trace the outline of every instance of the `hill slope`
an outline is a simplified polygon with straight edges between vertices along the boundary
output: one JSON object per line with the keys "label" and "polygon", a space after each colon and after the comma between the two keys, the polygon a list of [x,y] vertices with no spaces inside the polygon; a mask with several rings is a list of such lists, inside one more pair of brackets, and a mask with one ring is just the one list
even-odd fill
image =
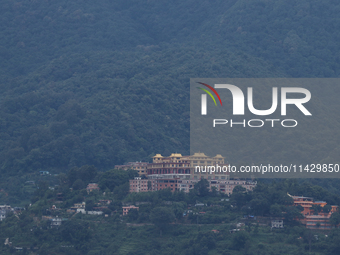
{"label": "hill slope", "polygon": [[42,1],[20,2],[4,1],[0,14],[0,79],[0,140],[0,172],[14,175],[18,172],[29,172],[44,169],[63,171],[73,166],[88,164],[104,169],[131,160],[149,160],[150,155],[157,152],[165,154],[176,151],[185,154],[189,154],[189,77],[337,77],[339,68],[339,20],[336,14],[339,5],[331,1],[250,1],[145,1],[101,1],[96,2],[84,1]]}

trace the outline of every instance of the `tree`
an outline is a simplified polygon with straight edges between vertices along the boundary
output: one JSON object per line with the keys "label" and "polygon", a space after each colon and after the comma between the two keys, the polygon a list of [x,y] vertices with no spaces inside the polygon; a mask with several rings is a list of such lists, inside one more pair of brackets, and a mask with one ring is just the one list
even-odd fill
{"label": "tree", "polygon": [[113,191],[115,187],[119,186],[123,184],[127,184],[129,183],[129,179],[133,179],[134,177],[138,176],[138,172],[134,170],[126,170],[128,171],[114,169],[106,172],[99,177],[99,186],[103,191],[107,188],[111,190],[109,191]]}
{"label": "tree", "polygon": [[265,214],[270,210],[269,203],[267,199],[262,197],[263,196],[259,196],[259,197],[252,200],[251,201],[251,207],[255,215],[259,215],[263,216]]}
{"label": "tree", "polygon": [[123,199],[127,194],[128,196],[129,190],[129,183],[125,183],[121,185],[115,187],[113,191],[115,198],[119,200]]}
{"label": "tree", "polygon": [[92,211],[94,206],[95,206],[95,202],[91,199],[86,201],[85,210],[88,211]]}
{"label": "tree", "polygon": [[336,228],[338,229],[333,229],[329,236],[330,238],[329,242],[328,243],[328,253],[326,254],[335,255],[339,254],[340,246],[340,229]]}
{"label": "tree", "polygon": [[232,239],[232,248],[235,250],[239,250],[247,247],[249,243],[249,234],[247,232],[243,231],[239,231],[239,232],[234,233]]}
{"label": "tree", "polygon": [[77,179],[73,184],[72,186],[73,190],[80,190],[85,188],[85,184],[84,183],[81,179]]}
{"label": "tree", "polygon": [[234,193],[238,193],[242,192],[242,193],[246,192],[246,188],[245,188],[240,185],[238,185],[234,187],[233,192]]}
{"label": "tree", "polygon": [[[309,254],[311,253],[312,241],[315,240],[314,233],[310,230],[308,230],[304,232],[304,238],[307,242],[308,240]],[[320,227],[320,223],[319,222],[315,225],[319,228]]]}
{"label": "tree", "polygon": [[60,232],[62,240],[65,242],[73,243],[74,244],[76,248],[80,248],[83,244],[84,243],[90,240],[91,236],[90,226],[89,223],[77,220],[70,220],[63,223],[60,228]]}
{"label": "tree", "polygon": [[[200,249],[204,249],[204,247],[208,248],[210,250],[214,249],[216,247],[216,243],[215,238],[216,238],[215,234],[210,231],[208,232],[199,232],[199,233],[195,241],[196,244],[198,244]],[[207,253],[198,253],[201,254],[209,254]]]}
{"label": "tree", "polygon": [[181,219],[183,217],[183,213],[186,208],[186,203],[184,202],[173,202],[172,207],[172,208],[174,212],[175,218],[176,216],[176,221]]}
{"label": "tree", "polygon": [[160,232],[160,236],[162,235],[162,231],[165,230],[169,223],[173,222],[175,220],[175,216],[173,212],[170,208],[164,207],[155,207],[151,212],[149,217],[151,222],[157,226],[159,228]]}
{"label": "tree", "polygon": [[329,213],[331,210],[332,209],[331,205],[328,204],[326,205],[323,207],[322,206],[322,211],[325,213]]}
{"label": "tree", "polygon": [[277,217],[281,217],[282,215],[282,206],[281,206],[277,204],[273,204],[275,205],[271,205],[270,208],[270,214],[273,216]]}
{"label": "tree", "polygon": [[297,207],[293,206],[289,207],[287,207],[286,210],[285,219],[288,225],[289,224],[294,224],[296,219],[300,219],[304,217],[303,216]]}
{"label": "tree", "polygon": [[73,186],[75,182],[79,180],[83,181],[84,185],[90,182],[96,177],[97,173],[97,169],[93,166],[92,166],[85,165],[80,168],[74,167],[68,171],[67,175],[68,181],[70,186]]}
{"label": "tree", "polygon": [[93,166],[85,165],[81,167],[78,172],[78,176],[86,183],[88,183],[90,182],[95,178],[97,174],[97,169]]}
{"label": "tree", "polygon": [[35,192],[35,194],[36,196],[41,198],[42,197],[46,194],[44,193],[49,190],[49,185],[47,181],[39,181],[38,185],[38,189]]}
{"label": "tree", "polygon": [[78,168],[76,167],[74,167],[68,171],[67,176],[68,181],[70,186],[72,186],[74,182],[78,179]]}
{"label": "tree", "polygon": [[130,209],[127,215],[130,222],[131,221],[136,221],[138,219],[139,213],[137,209]]}
{"label": "tree", "polygon": [[248,196],[246,192],[246,189],[239,185],[233,189],[233,194],[232,192],[231,199],[232,203],[237,205],[238,208],[240,208],[245,205],[248,201]]}
{"label": "tree", "polygon": [[194,188],[198,193],[199,196],[203,197],[208,195],[209,193],[209,184],[208,180],[204,179],[203,177],[200,181],[195,184]]}
{"label": "tree", "polygon": [[320,205],[316,205],[314,204],[313,203],[312,208],[314,215],[317,215],[321,212],[322,208]]}
{"label": "tree", "polygon": [[216,187],[212,187],[211,190],[211,195],[212,197],[216,197],[218,194],[218,192]]}
{"label": "tree", "polygon": [[337,227],[340,223],[340,214],[337,212],[336,212],[332,214],[330,218],[330,222],[332,226],[333,225],[335,227]]}

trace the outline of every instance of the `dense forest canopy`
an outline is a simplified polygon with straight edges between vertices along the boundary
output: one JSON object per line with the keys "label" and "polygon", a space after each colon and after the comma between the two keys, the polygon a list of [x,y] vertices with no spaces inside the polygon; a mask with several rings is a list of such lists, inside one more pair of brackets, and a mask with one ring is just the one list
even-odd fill
{"label": "dense forest canopy", "polygon": [[[148,161],[154,153],[168,154],[172,152],[189,153],[189,77],[338,77],[339,67],[339,38],[338,3],[334,1],[244,1],[148,1],[144,0],[116,1],[35,1],[3,1],[0,13],[0,92],[0,147],[1,173],[13,175],[41,170],[65,171],[75,166],[92,165],[104,170],[128,161],[143,160]],[[337,155],[338,148],[332,148],[331,157]],[[243,160],[242,155],[230,160],[238,162]]]}

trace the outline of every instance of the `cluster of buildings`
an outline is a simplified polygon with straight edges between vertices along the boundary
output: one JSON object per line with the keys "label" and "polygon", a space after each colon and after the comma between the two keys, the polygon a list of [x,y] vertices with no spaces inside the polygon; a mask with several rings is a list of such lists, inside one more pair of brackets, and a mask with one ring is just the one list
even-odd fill
{"label": "cluster of buildings", "polygon": [[[222,171],[221,169],[227,169],[228,164],[225,164],[224,157],[218,154],[214,157],[207,156],[203,153],[194,153],[194,155],[188,156],[183,156],[178,153],[174,153],[167,157],[163,157],[160,153],[155,155],[152,163],[142,162],[130,162],[124,165],[116,165],[115,168],[124,170],[131,169],[138,171],[139,175],[134,180],[130,180],[130,192],[142,192],[153,191],[170,188],[173,191],[181,191],[188,192],[193,189],[195,184],[203,178],[208,180],[210,189],[215,188],[219,193],[231,194],[234,188],[239,185],[243,187],[248,191],[253,190],[257,183],[249,180],[231,179],[229,171]],[[207,171],[207,169],[211,169],[213,166],[215,171]]]}
{"label": "cluster of buildings", "polygon": [[6,218],[6,216],[9,212],[13,211],[12,210],[11,206],[5,205],[0,205],[0,221],[1,221]]}
{"label": "cluster of buildings", "polygon": [[19,214],[21,211],[25,210],[25,208],[19,207],[15,207],[13,208],[9,205],[0,205],[0,221],[4,220],[9,213],[11,212],[15,214]]}
{"label": "cluster of buildings", "polygon": [[59,218],[58,216],[54,217],[50,216],[42,216],[42,220],[49,221],[50,221],[50,227],[53,228],[57,228],[61,226],[63,222],[68,220],[68,218]]}
{"label": "cluster of buildings", "polygon": [[[194,188],[195,184],[200,180],[198,179],[182,179],[178,178],[150,179],[143,179],[140,177],[135,177],[135,179],[130,181],[130,192],[140,192],[155,191],[169,188],[172,191],[183,191],[187,193]],[[224,180],[220,180],[210,179],[208,180],[210,191],[214,187],[218,192],[228,194],[228,195],[232,194],[234,187],[239,185],[243,187],[248,191],[252,191],[256,185],[256,182],[245,180],[229,180],[231,179]]]}
{"label": "cluster of buildings", "polygon": [[333,228],[333,227],[330,222],[330,218],[332,214],[338,210],[338,206],[334,205],[332,205],[329,211],[327,211],[315,212],[314,208],[319,205],[322,208],[328,204],[324,201],[314,201],[314,199],[310,197],[298,196],[293,196],[288,194],[289,196],[293,198],[295,207],[299,205],[303,207],[303,211],[301,212],[304,217],[300,220],[302,224],[306,225],[306,228],[313,229],[329,229]]}
{"label": "cluster of buildings", "polygon": [[86,211],[86,202],[78,203],[76,203],[68,209],[67,208],[67,213],[79,213],[93,215],[100,215],[104,214],[104,212],[112,202],[112,200],[105,200],[101,199],[103,200],[99,200],[91,210]]}

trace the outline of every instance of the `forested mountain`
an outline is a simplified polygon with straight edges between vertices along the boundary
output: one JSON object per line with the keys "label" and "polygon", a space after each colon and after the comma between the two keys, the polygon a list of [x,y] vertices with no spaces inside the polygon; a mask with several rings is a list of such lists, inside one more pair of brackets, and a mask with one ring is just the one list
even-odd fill
{"label": "forested mountain", "polygon": [[[0,203],[26,207],[17,209],[22,213],[7,215],[5,220],[0,222],[1,253],[8,254],[19,252],[16,248],[21,247],[23,254],[260,254],[338,254],[340,235],[338,228],[326,235],[318,233],[317,238],[294,220],[301,216],[299,209],[292,206],[287,194],[310,196],[317,200],[339,205],[340,185],[337,179],[287,180],[260,180],[254,192],[246,192],[238,186],[230,197],[207,189],[203,180],[188,194],[166,190],[129,195],[129,180],[138,174],[134,171],[110,170],[117,164],[139,160],[147,161],[156,153],[167,155],[173,152],[189,154],[190,148],[189,78],[251,78],[282,77],[338,78],[340,67],[340,2],[333,0],[128,0],[58,0],[2,0],[0,11]],[[337,89],[324,90],[321,86],[315,93],[320,97],[312,109],[320,119],[321,125],[310,128],[314,138],[297,147],[289,146],[284,137],[268,131],[269,136],[288,158],[297,159],[306,155],[321,162],[325,158],[339,164],[340,140],[334,133],[340,125]],[[104,210],[108,217],[68,213],[68,209],[76,203],[87,202],[86,211],[106,200],[113,202]],[[253,215],[257,217],[284,217],[286,229],[274,231],[269,226],[255,223]],[[233,145],[225,160],[237,164],[254,159],[248,156],[249,147],[242,150]],[[255,137],[250,145],[260,145],[254,156],[271,155],[271,146]],[[140,211],[133,210],[130,215],[121,217],[123,205],[140,203]],[[89,194],[84,187],[93,182],[98,183],[101,190]],[[59,228],[53,228],[47,218],[58,217],[64,221]],[[244,231],[232,233],[238,222],[245,222]],[[340,216],[332,217],[332,225],[337,226],[340,221]],[[52,175],[39,175],[39,170],[51,171]],[[337,106],[328,113],[329,105]],[[195,203],[203,203],[204,207],[196,207]],[[164,215],[168,216],[168,224],[164,221]],[[200,192],[202,186],[206,194]]]}
{"label": "forested mountain", "polygon": [[[40,170],[64,171],[74,166],[93,165],[103,170],[131,160],[148,160],[153,153],[168,154],[175,151],[185,154],[189,154],[189,77],[339,77],[339,4],[335,1],[266,1],[262,0],[200,1],[127,0],[71,1],[15,1],[3,0],[0,12],[0,140],[0,173],[9,175]],[[333,154],[337,155],[335,148]]]}

